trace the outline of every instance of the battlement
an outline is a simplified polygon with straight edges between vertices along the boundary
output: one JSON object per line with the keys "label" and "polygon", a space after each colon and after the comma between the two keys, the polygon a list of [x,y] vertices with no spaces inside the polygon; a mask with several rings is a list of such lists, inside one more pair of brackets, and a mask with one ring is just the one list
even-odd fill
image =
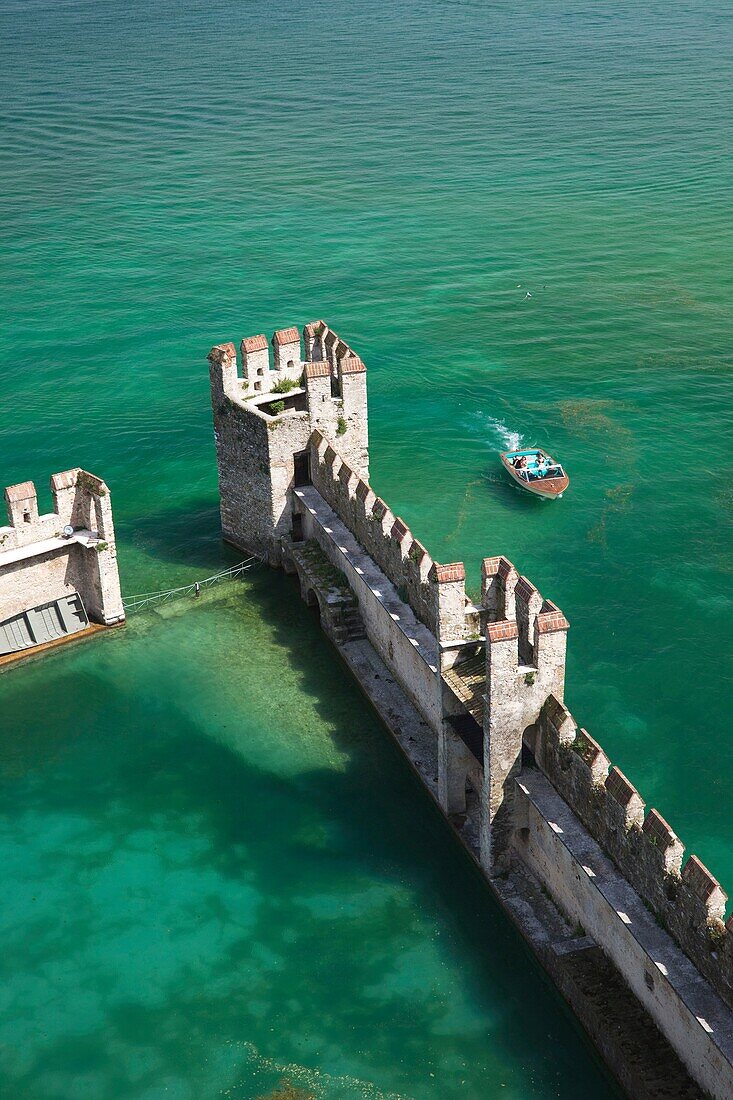
{"label": "battlement", "polygon": [[486,680],[483,719],[485,790],[487,805],[482,823],[481,860],[491,873],[507,862],[515,826],[514,817],[515,790],[512,781],[521,770],[523,732],[534,724],[544,701],[550,696],[563,699],[568,621],[556,605],[543,597],[534,584],[519,572],[506,557],[485,558],[482,564],[481,600],[485,623],[486,647]]}
{"label": "battlement", "polygon": [[481,600],[487,626],[487,637],[490,644],[502,643],[505,648],[502,659],[505,670],[524,668],[530,670],[560,663],[564,666],[566,645],[565,634],[569,628],[568,620],[553,602],[544,598],[529,579],[520,575],[514,565],[504,556],[483,559]]}
{"label": "battlement", "polygon": [[[265,333],[244,338],[240,343],[238,367],[236,346],[231,342],[215,346],[209,354],[213,383],[215,370],[220,388],[231,400],[245,401],[267,416],[279,416],[285,411],[305,411],[306,401],[296,401],[296,390],[300,393],[313,388],[313,398],[322,399],[325,391],[318,380],[327,379],[329,383],[329,397],[344,398],[344,377],[365,373],[366,367],[349,345],[321,320],[304,326],[302,337],[295,326],[275,331],[269,341]],[[257,400],[273,393],[285,407],[279,411],[272,409],[272,402]]]}
{"label": "battlement", "polygon": [[[706,1017],[642,969],[651,958],[620,901],[610,905],[591,880],[598,877],[563,844],[572,825],[581,856],[593,836],[624,876],[623,891],[645,913],[633,887],[712,986],[731,1005],[733,994],[733,920],[724,924],[726,894],[695,855],[685,861],[683,844],[656,809],[647,809],[640,794],[589,733],[578,726],[563,704],[568,619],[506,556],[486,557],[482,563],[480,599],[475,604],[467,593],[464,562],[436,562],[406,524],[369,485],[365,367],[359,356],[321,320],[302,329],[289,328],[241,341],[241,375],[234,344],[217,345],[209,356],[224,538],[300,574],[303,597],[319,600],[301,574],[299,547],[313,539],[350,588],[351,619],[341,653],[379,707],[383,686],[400,693],[418,711],[420,732],[403,745],[480,863],[500,895],[505,875],[535,874],[558,909],[549,917],[544,901],[524,926],[533,943],[533,924],[543,924],[542,944],[555,943],[565,916],[586,926],[684,1059],[688,1038],[703,1055],[685,1059],[698,1078],[710,1084]],[[538,807],[549,791],[558,817],[547,817]],[[18,487],[13,503],[20,515],[28,498],[26,487]],[[526,766],[525,746],[531,749],[546,778]],[[367,645],[390,673],[377,675]],[[546,790],[529,798],[531,776]],[[381,713],[392,723],[392,694]]]}
{"label": "battlement", "polygon": [[466,596],[465,585],[466,574],[463,563],[440,564],[433,561],[423,544],[414,536],[401,517],[395,515],[363,478],[359,476],[319,431],[315,431],[309,440],[311,477],[314,485],[397,589],[399,594],[424,624],[446,645],[480,638],[479,611]]}
{"label": "battlement", "polygon": [[531,740],[537,762],[557,790],[668,931],[729,1006],[733,1007],[733,916],[724,924],[727,895],[716,879],[694,854],[684,862],[685,847],[657,809],[647,808],[639,792],[588,733],[579,727],[564,705],[551,695],[543,706]]}
{"label": "battlement", "polygon": [[[111,625],[124,619],[119,583],[111,502],[108,487],[102,479],[78,467],[52,475],[50,482],[54,510],[40,514],[35,484],[29,481],[5,488],[5,497],[9,524],[0,528],[0,621],[10,621],[42,605],[73,595],[80,595],[90,621]],[[0,640],[4,646],[11,643],[6,638]],[[17,638],[23,638],[22,623]]]}
{"label": "battlement", "polygon": [[[482,606],[476,607],[466,593],[466,570],[463,562],[443,564],[435,562],[401,517],[395,515],[364,478],[360,476],[318,429],[309,440],[311,478],[314,485],[402,595],[420,620],[435,634],[443,648],[460,649],[461,644],[482,639],[482,623],[486,623],[490,643],[514,642],[504,659],[516,669],[550,666],[555,674],[560,650],[564,670],[565,634],[570,624],[554,603],[543,598],[529,580],[521,576],[506,558],[486,558],[482,567]],[[460,652],[446,658],[443,667],[460,658]]]}
{"label": "battlement", "polygon": [[88,529],[105,540],[111,519],[111,511],[100,506],[103,499],[108,496],[109,490],[103,480],[79,468],[52,475],[50,485],[53,502],[53,511],[43,514],[39,513],[37,492],[34,483],[30,481],[7,487],[4,492],[9,526],[0,527],[0,553],[28,546],[43,539],[59,536],[65,526]]}
{"label": "battlement", "polygon": [[292,511],[290,489],[309,473],[302,465],[314,429],[331,441],[339,440],[339,450],[359,476],[368,478],[368,425],[366,368],[353,349],[322,321],[307,323],[301,336],[295,326],[276,331],[270,340],[263,334],[245,338],[240,345],[241,373],[234,343],[217,344],[209,354],[212,404],[219,476],[223,536],[239,547],[276,563],[280,554],[280,539],[289,533]]}

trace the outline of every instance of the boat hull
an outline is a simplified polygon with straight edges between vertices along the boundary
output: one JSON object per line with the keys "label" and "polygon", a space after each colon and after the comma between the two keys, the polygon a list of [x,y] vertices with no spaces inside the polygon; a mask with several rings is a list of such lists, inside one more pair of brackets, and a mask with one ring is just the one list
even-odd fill
{"label": "boat hull", "polygon": [[508,458],[502,453],[501,458],[502,464],[512,480],[520,489],[542,499],[549,500],[560,498],[569,485],[569,477],[565,474],[561,477],[546,478],[531,480],[525,480],[521,475],[512,465]]}

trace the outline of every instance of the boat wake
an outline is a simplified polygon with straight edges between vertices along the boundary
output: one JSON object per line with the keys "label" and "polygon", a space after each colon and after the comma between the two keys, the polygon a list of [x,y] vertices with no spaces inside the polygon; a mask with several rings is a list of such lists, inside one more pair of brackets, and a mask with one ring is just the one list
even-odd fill
{"label": "boat wake", "polygon": [[475,413],[476,417],[497,436],[503,445],[501,450],[513,451],[520,450],[524,445],[524,438],[521,433],[512,430],[500,420],[485,413]]}

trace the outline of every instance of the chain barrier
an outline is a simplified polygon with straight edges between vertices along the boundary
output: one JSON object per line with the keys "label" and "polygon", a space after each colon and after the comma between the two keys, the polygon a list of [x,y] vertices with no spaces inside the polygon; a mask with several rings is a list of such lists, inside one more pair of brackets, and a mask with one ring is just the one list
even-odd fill
{"label": "chain barrier", "polygon": [[194,582],[188,585],[164,591],[152,593],[144,593],[124,598],[122,602],[126,612],[135,611],[152,604],[165,602],[172,598],[187,595],[199,596],[202,589],[212,586],[220,581],[239,577],[259,563],[259,558],[251,557],[235,565],[203,580]]}

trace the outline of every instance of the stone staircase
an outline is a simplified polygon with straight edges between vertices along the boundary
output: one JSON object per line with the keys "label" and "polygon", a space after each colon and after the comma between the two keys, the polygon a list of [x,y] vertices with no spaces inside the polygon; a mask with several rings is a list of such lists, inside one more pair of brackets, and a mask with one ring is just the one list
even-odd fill
{"label": "stone staircase", "polygon": [[336,640],[340,644],[360,640],[366,638],[366,632],[362,617],[357,602],[341,605],[339,620],[336,629],[337,636]]}

